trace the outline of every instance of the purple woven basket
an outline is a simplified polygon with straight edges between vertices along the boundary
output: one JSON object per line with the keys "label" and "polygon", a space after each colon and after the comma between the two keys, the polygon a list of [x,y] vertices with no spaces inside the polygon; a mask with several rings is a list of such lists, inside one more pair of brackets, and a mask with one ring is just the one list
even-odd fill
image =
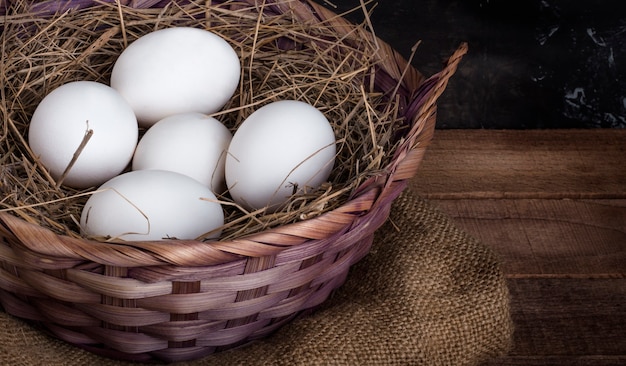
{"label": "purple woven basket", "polygon": [[[210,5],[163,1],[122,1],[123,5],[108,7],[112,12],[129,11],[145,15],[146,22],[155,22],[161,9],[178,6],[198,15],[197,26],[202,28],[208,23],[200,15],[230,11],[270,21],[275,18],[305,24],[309,27],[323,26],[329,37],[345,43],[366,40],[379,44],[378,61],[367,81],[375,91],[399,103],[402,123],[394,137],[398,142],[394,151],[389,151],[389,163],[362,183],[337,207],[317,216],[232,239],[210,242],[186,240],[147,242],[102,242],[61,234],[13,212],[0,212],[0,302],[6,313],[41,325],[56,337],[92,352],[114,358],[139,361],[178,361],[195,359],[267,336],[305,311],[315,308],[343,283],[352,265],[369,252],[375,230],[387,220],[392,203],[415,174],[434,133],[436,102],[467,49],[463,43],[439,73],[426,79],[386,43],[313,1],[247,0],[223,1],[213,0]],[[85,16],[95,7],[107,7],[87,0],[37,2],[29,8],[42,18]],[[12,22],[18,22],[25,7],[2,1],[0,25],[3,29]],[[95,31],[94,42],[105,42],[121,33],[121,24],[104,24]],[[18,113],[4,108],[0,112],[3,126]],[[3,100],[3,105],[19,109],[19,102]],[[293,52],[294,44],[285,44]]]}

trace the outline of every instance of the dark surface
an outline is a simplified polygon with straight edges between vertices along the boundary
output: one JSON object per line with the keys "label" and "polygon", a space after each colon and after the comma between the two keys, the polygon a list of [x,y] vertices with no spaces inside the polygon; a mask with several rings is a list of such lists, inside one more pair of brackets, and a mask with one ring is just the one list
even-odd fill
{"label": "dark surface", "polygon": [[[408,58],[414,43],[421,41],[413,62],[414,66],[428,76],[440,70],[442,61],[448,58],[461,42],[468,41],[469,49],[439,103],[438,128],[500,128],[521,129],[544,128],[626,128],[626,2],[618,0],[588,2],[561,0],[458,0],[380,0],[366,5],[372,14],[370,18],[377,36]],[[316,0],[339,13],[360,5],[359,0]],[[363,20],[363,14],[356,12],[345,17],[357,23]]]}

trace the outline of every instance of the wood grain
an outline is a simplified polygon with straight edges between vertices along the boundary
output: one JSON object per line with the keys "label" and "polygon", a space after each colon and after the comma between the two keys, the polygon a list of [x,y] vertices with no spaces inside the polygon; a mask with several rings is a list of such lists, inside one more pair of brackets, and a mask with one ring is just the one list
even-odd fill
{"label": "wood grain", "polygon": [[626,155],[626,130],[525,130],[521,131],[499,130],[437,130],[416,178],[412,183],[412,188],[432,198],[626,198],[626,171],[624,167]]}
{"label": "wood grain", "polygon": [[515,324],[514,345],[511,353],[484,365],[578,365],[601,366],[626,364],[626,177],[626,130],[438,130],[417,175],[410,184],[410,188],[419,193],[450,217],[461,228],[494,250],[501,260],[511,295],[511,314]]}
{"label": "wood grain", "polygon": [[488,365],[569,365],[624,365],[618,361],[625,361],[626,339],[623,326],[626,322],[626,313],[623,308],[626,297],[626,279],[577,279],[567,278],[527,279],[509,279],[508,283],[511,294],[512,317],[515,325],[514,336],[514,346],[509,355],[491,361]]}
{"label": "wood grain", "polygon": [[583,200],[563,199],[453,199],[443,200],[433,200],[438,207],[454,219],[458,226],[495,250],[501,257],[503,268],[509,276],[522,277],[540,277],[559,276],[577,278],[586,277],[616,278],[623,277],[626,260],[626,199]]}
{"label": "wood grain", "polygon": [[[517,279],[509,281],[509,288],[513,296],[513,318],[517,320],[517,333],[518,349],[531,351],[534,355],[573,355],[594,354],[619,355],[626,347],[626,340],[623,331],[614,327],[615,322],[623,324],[626,320],[626,313],[620,310],[621,305],[626,296],[626,280],[596,279],[592,280],[576,279]],[[600,337],[579,337],[581,332],[592,334],[603,334],[614,339],[614,342],[606,342]],[[544,322],[541,333],[537,333],[535,328],[529,321],[540,320]],[[565,314],[575,315],[575,322],[563,316]],[[588,303],[589,298],[594,298],[593,304]],[[614,286],[620,282],[623,286]]]}

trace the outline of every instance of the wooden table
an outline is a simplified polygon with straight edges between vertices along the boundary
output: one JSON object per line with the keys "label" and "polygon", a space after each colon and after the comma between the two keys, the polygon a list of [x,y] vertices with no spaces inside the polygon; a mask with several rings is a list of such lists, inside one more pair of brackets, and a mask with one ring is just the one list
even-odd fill
{"label": "wooden table", "polygon": [[487,365],[565,365],[572,366],[626,365],[626,130],[594,130],[437,130],[418,174],[412,182],[412,187],[453,219],[458,226],[494,250],[499,257],[510,289],[511,313],[515,326],[513,347],[507,356],[493,361]]}

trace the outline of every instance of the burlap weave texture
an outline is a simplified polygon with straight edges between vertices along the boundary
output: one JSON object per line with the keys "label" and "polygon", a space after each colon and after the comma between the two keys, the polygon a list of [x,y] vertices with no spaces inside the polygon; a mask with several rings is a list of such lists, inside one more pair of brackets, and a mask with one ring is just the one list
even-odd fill
{"label": "burlap weave texture", "polygon": [[[193,361],[175,364],[180,366],[237,365],[477,365],[491,358],[504,354],[510,348],[512,331],[506,282],[493,252],[459,229],[443,213],[408,189],[395,201],[388,221],[378,232],[370,254],[353,267],[345,284],[315,312],[291,322],[270,337],[246,346]],[[102,358],[47,336],[38,329],[0,312],[0,365],[44,365],[53,366],[88,365],[131,365],[131,363]]]}

